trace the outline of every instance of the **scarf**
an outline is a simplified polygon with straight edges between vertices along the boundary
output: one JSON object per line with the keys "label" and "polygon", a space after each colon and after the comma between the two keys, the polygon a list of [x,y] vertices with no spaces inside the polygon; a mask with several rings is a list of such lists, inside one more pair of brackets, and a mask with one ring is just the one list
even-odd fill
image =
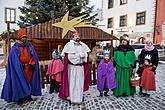
{"label": "scarf", "polygon": [[116,50],[123,51],[125,56],[126,56],[127,51],[134,51],[133,47],[130,45],[119,45],[118,49]]}
{"label": "scarf", "polygon": [[144,49],[146,50],[144,51],[151,51],[155,48],[152,44],[152,46],[149,46],[145,45]]}
{"label": "scarf", "polygon": [[106,59],[108,60],[104,59],[104,63],[108,63],[110,60],[111,59]]}

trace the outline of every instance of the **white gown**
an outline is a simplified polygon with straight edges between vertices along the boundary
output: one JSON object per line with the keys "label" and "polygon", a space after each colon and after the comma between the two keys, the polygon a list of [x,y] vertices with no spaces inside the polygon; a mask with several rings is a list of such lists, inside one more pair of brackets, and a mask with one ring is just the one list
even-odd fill
{"label": "white gown", "polygon": [[73,64],[68,64],[68,71],[69,87],[69,97],[72,103],[81,103],[83,98],[84,79],[84,66],[82,65],[73,65],[76,64],[82,64],[83,62],[87,62],[87,56],[88,56],[87,52],[90,52],[90,50],[86,45],[86,43],[84,47],[84,43],[80,42],[80,44],[77,44],[75,41],[71,40],[70,43],[71,44],[68,52],[66,49],[65,51],[66,47],[64,47],[62,54],[63,57],[65,53],[68,53],[68,60]]}

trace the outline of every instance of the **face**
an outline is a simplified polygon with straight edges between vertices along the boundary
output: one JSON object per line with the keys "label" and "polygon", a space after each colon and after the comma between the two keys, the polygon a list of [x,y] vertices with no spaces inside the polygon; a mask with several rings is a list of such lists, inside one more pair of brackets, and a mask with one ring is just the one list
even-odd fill
{"label": "face", "polygon": [[73,36],[73,40],[77,42],[81,41],[80,40],[80,38],[78,34],[78,33],[74,33]]}
{"label": "face", "polygon": [[145,65],[149,65],[149,63],[146,59],[144,62]]}
{"label": "face", "polygon": [[104,58],[104,59],[108,60],[110,57],[106,55]]}
{"label": "face", "polygon": [[152,43],[150,42],[146,42],[147,46],[152,46]]}
{"label": "face", "polygon": [[121,42],[122,45],[127,45],[128,43],[128,41],[123,39]]}
{"label": "face", "polygon": [[27,43],[27,37],[22,37],[21,40],[22,43]]}

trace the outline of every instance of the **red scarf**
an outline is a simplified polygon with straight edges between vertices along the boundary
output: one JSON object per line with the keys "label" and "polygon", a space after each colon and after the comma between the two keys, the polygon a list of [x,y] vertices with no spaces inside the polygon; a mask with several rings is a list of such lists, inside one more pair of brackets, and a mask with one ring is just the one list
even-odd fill
{"label": "red scarf", "polygon": [[104,63],[108,63],[110,60],[111,59],[106,59],[108,60],[104,59]]}

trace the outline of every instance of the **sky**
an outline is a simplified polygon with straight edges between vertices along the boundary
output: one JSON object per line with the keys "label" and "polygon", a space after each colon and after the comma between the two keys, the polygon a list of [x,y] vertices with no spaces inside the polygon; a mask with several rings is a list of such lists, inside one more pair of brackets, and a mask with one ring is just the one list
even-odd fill
{"label": "sky", "polygon": [[98,9],[97,8],[101,9],[101,1],[103,0],[89,0],[89,5],[92,6],[94,5],[94,10]]}

